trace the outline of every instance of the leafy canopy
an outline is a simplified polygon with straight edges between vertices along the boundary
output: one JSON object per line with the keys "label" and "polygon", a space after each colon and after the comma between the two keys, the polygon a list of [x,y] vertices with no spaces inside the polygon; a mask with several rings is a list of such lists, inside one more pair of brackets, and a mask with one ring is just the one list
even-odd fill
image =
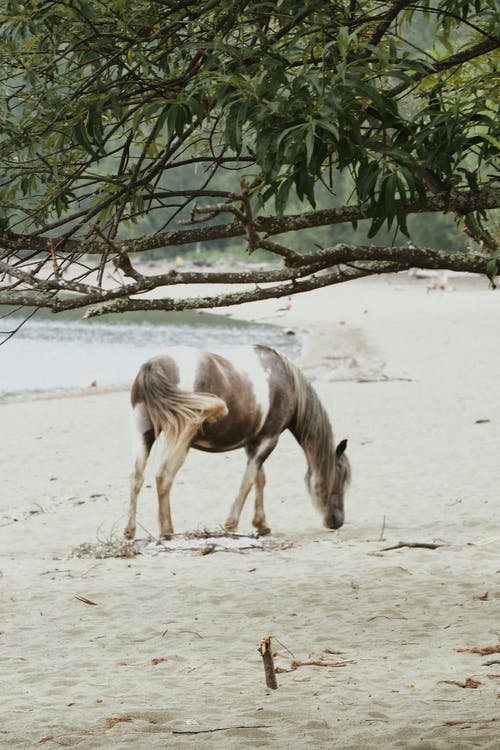
{"label": "leafy canopy", "polygon": [[[484,248],[495,250],[484,212],[499,205],[500,196],[493,177],[499,142],[494,72],[498,58],[498,15],[495,0],[396,0],[392,2],[345,0],[212,1],[119,0],[0,0],[0,273],[13,273],[14,281],[0,301],[28,300],[62,310],[62,292],[73,291],[72,306],[118,298],[123,310],[133,293],[150,288],[131,264],[128,252],[242,235],[247,237],[249,251],[261,246],[284,257],[287,271],[279,281],[299,279],[331,262],[333,254],[297,253],[269,241],[268,236],[307,227],[370,218],[372,237],[385,225],[407,233],[406,218],[412,212],[451,210],[464,219],[466,231]],[[85,254],[97,256],[98,279],[79,291],[63,284],[60,271]],[[102,289],[103,268],[112,258],[136,282],[132,291]],[[408,255],[355,248],[341,256],[349,260],[414,265]],[[338,205],[334,192],[335,173],[349,172],[353,187],[349,205]],[[146,237],[135,224],[151,214],[160,214],[162,231]],[[304,212],[289,217],[286,212],[292,198],[304,202]],[[327,206],[317,207],[319,185],[330,190]],[[178,224],[180,218],[193,224],[190,229]]]}

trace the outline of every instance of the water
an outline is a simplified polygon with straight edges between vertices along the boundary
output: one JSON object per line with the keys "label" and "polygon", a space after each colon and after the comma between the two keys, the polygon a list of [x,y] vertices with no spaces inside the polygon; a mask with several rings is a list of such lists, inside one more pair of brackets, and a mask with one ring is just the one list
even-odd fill
{"label": "water", "polygon": [[[258,343],[270,346],[293,358],[298,354],[300,347],[298,336],[291,336],[278,326],[242,322],[220,315],[190,312],[155,314],[130,313],[98,319],[82,320],[80,312],[57,315],[40,310],[14,337],[0,347],[0,396],[83,388],[94,383],[98,386],[129,385],[133,379],[141,363],[170,345],[186,345],[222,349],[236,345]],[[0,319],[0,330],[10,330],[22,320],[21,316]],[[7,312],[0,309],[0,314]]]}

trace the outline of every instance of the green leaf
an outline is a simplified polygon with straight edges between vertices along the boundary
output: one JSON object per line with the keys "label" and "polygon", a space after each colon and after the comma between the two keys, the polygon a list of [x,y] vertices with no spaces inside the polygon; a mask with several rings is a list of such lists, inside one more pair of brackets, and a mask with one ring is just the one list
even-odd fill
{"label": "green leaf", "polygon": [[368,232],[368,238],[373,238],[378,232],[384,223],[385,219],[385,216],[376,216],[372,221],[370,228]]}
{"label": "green leaf", "polygon": [[90,154],[94,156],[95,150],[92,144],[87,131],[84,120],[80,120],[74,125],[73,130],[73,134],[76,140],[81,147]]}
{"label": "green leaf", "polygon": [[4,231],[8,230],[9,224],[9,220],[7,216],[0,211],[0,231]]}
{"label": "green leaf", "polygon": [[481,135],[481,138],[487,141],[492,145],[499,151],[500,151],[500,140],[499,140],[492,135],[488,133]]}
{"label": "green leaf", "polygon": [[30,192],[31,184],[31,179],[27,177],[23,177],[21,180],[20,185],[23,196],[25,196]]}
{"label": "green leaf", "polygon": [[380,164],[374,160],[369,162],[364,162],[360,165],[356,182],[359,199],[363,202],[367,200],[372,194],[378,178],[380,170]]}
{"label": "green leaf", "polygon": [[188,112],[183,104],[174,103],[170,107],[166,116],[166,120],[169,136],[170,137],[175,134],[177,137],[182,138],[185,126],[189,120]]}
{"label": "green leaf", "polygon": [[405,236],[409,238],[410,234],[407,225],[407,218],[406,214],[402,213],[398,213],[397,216],[397,223],[399,228]]}
{"label": "green leaf", "polygon": [[387,219],[388,227],[390,228],[395,217],[395,196],[397,185],[397,178],[395,174],[390,174],[383,183],[383,187],[381,187],[381,198]]}
{"label": "green leaf", "polygon": [[89,104],[87,123],[87,129],[89,136],[99,148],[102,145],[103,137],[102,110],[100,102],[94,101]]}
{"label": "green leaf", "polygon": [[290,190],[292,183],[292,179],[287,177],[280,185],[276,193],[275,198],[275,206],[277,214],[281,216],[284,214],[288,200]]}
{"label": "green leaf", "polygon": [[373,110],[375,115],[379,117],[382,122],[391,122],[396,111],[395,103],[391,100],[382,96],[373,86],[361,81],[354,82],[354,88],[357,93],[372,102],[373,106],[368,106],[367,110]]}
{"label": "green leaf", "polygon": [[298,130],[303,130],[307,126],[303,123],[299,123],[299,124],[291,126],[282,131],[278,137],[276,141],[276,148],[278,149],[281,145],[284,140],[287,139],[290,134],[291,133]]}
{"label": "green leaf", "polygon": [[476,217],[474,213],[470,213],[466,214],[464,218],[464,222],[466,226],[473,235],[477,237],[482,231],[480,224]]}
{"label": "green leaf", "polygon": [[305,197],[314,209],[316,205],[314,191],[315,183],[314,178],[308,173],[305,163],[298,166],[295,172],[294,178],[296,191],[298,198],[302,201]]}
{"label": "green leaf", "polygon": [[330,133],[333,137],[335,142],[339,140],[339,130],[337,126],[333,123],[327,121],[323,119],[317,121],[318,128],[325,130]]}
{"label": "green leaf", "polygon": [[308,126],[306,133],[305,141],[306,149],[306,162],[308,166],[310,165],[314,150],[315,138],[315,127],[312,121]]}
{"label": "green leaf", "polygon": [[485,272],[490,282],[493,289],[496,289],[496,278],[499,273],[499,266],[498,262],[500,258],[500,251],[496,251],[489,259],[486,264]]}
{"label": "green leaf", "polygon": [[230,108],[226,117],[225,132],[225,137],[228,144],[237,154],[241,153],[243,142],[242,128],[246,118],[247,108],[247,102],[235,102]]}
{"label": "green leaf", "polygon": [[[416,179],[414,173],[410,169],[403,165],[399,165],[398,168],[399,173],[406,183],[410,195],[410,199],[413,200],[415,196],[416,188]],[[401,197],[403,197],[404,190],[401,189],[400,192]]]}

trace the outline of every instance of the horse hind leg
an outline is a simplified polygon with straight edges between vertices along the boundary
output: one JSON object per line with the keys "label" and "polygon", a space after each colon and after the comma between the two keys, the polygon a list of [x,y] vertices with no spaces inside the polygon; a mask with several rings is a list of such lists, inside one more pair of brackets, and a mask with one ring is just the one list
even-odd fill
{"label": "horse hind leg", "polygon": [[136,531],[136,521],[137,499],[141,489],[144,479],[144,472],[149,454],[154,441],[154,432],[145,411],[144,405],[140,404],[134,408],[132,433],[134,438],[134,452],[133,467],[130,476],[130,493],[128,519],[124,534],[127,539],[134,539]]}
{"label": "horse hind leg", "polygon": [[158,500],[158,519],[160,538],[170,540],[174,532],[170,507],[170,491],[176,475],[183,464],[187,455],[191,441],[198,428],[199,427],[190,425],[174,439],[164,434],[164,455],[159,466],[156,476],[156,481]]}
{"label": "horse hind leg", "polygon": [[164,444],[164,454],[156,476],[156,480],[158,500],[158,518],[160,538],[170,539],[174,533],[170,507],[170,491],[176,475],[184,462],[193,438],[200,428],[204,421],[214,422],[227,414],[228,410],[226,403],[221,399],[211,395],[207,397],[202,394],[198,398],[191,418],[185,418],[182,423],[170,428],[166,423],[163,428]]}
{"label": "horse hind leg", "polygon": [[255,497],[255,501],[254,514],[252,522],[253,526],[256,528],[259,535],[267,535],[271,531],[267,524],[264,509],[263,498],[264,500],[264,489],[266,481],[265,473],[262,465],[256,475],[255,484],[255,488],[256,492]]}

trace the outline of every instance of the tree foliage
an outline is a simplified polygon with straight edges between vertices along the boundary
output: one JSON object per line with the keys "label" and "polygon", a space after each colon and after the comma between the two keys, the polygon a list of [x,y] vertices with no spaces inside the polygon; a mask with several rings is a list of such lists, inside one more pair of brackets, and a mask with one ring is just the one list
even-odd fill
{"label": "tree foliage", "polygon": [[[494,75],[498,17],[495,0],[396,0],[385,4],[376,0],[309,1],[181,0],[0,0],[0,275],[0,303],[45,306],[57,310],[95,305],[90,314],[131,309],[175,309],[218,305],[285,294],[365,275],[417,266],[475,271],[495,277],[498,257],[486,213],[500,205],[494,166],[499,144]],[[446,252],[434,249],[343,244],[320,250],[303,245],[298,252],[279,240],[284,233],[370,219],[369,237],[391,227],[408,234],[407,217],[426,212],[452,212],[477,245],[468,252]],[[280,262],[267,276],[251,271],[243,273],[146,275],[138,270],[137,254],[156,248],[216,242],[244,236],[249,254],[261,247],[275,254]],[[224,283],[275,282],[270,286],[209,298],[174,301],[168,294],[171,284],[208,280]],[[335,191],[335,174],[349,173],[354,187],[349,202],[339,205]],[[158,231],[143,235],[140,220],[155,214]],[[121,271],[114,281],[104,283],[108,264]],[[290,199],[299,200],[303,210],[289,214]],[[318,186],[329,199],[318,206]],[[142,294],[156,289],[156,300]]]}

